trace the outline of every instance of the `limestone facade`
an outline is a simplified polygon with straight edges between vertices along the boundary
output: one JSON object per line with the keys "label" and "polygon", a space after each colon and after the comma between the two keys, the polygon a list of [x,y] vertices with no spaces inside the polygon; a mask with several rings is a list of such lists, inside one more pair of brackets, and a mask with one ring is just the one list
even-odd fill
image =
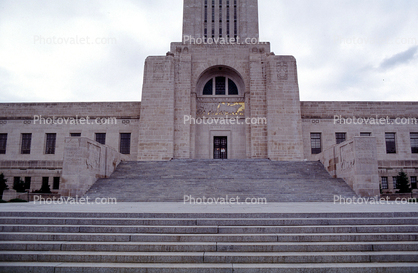
{"label": "limestone facade", "polygon": [[[105,145],[123,154],[123,159],[133,161],[155,161],[177,159],[212,159],[220,154],[229,159],[252,159],[267,158],[276,161],[318,160],[318,154],[323,153],[341,141],[361,143],[353,138],[369,133],[374,147],[372,153],[377,165],[380,184],[384,180],[383,191],[393,192],[393,178],[402,168],[412,180],[418,176],[418,154],[414,137],[418,132],[418,102],[300,102],[296,59],[292,56],[275,55],[270,49],[269,42],[258,42],[258,9],[256,0],[184,0],[183,42],[174,42],[165,56],[151,56],[146,59],[141,102],[67,103],[0,103],[0,172],[4,173],[11,187],[15,179],[30,177],[30,189],[39,189],[47,176],[52,191],[58,191],[60,187],[53,187],[54,180],[62,181],[62,171],[69,168],[64,163],[65,150],[71,142],[68,137],[81,137],[94,141],[105,133]],[[389,118],[389,123],[379,125],[344,123],[335,122],[336,117],[349,118]],[[388,132],[394,139],[395,152],[388,154],[387,145]],[[40,124],[36,117],[55,119],[62,124]],[[53,153],[48,153],[47,148],[52,144],[48,134],[55,134]],[[409,124],[395,124],[396,118],[410,118]],[[30,151],[23,151],[27,142],[30,133]],[[65,119],[78,120],[77,124],[65,124]],[[81,124],[79,119],[88,117],[90,122]],[[224,141],[223,145],[214,140]],[[110,117],[112,124],[106,122]],[[368,156],[361,155],[362,160]]]}
{"label": "limestone facade", "polygon": [[[321,133],[321,144],[322,152],[336,144],[336,133],[345,133],[347,141],[367,133],[376,139],[376,155],[378,166],[379,179],[383,192],[395,192],[394,185],[394,179],[402,169],[406,172],[410,180],[415,181],[418,174],[418,154],[416,150],[417,140],[414,140],[418,132],[418,102],[301,102],[301,106],[304,149],[304,157],[308,160],[314,160],[317,156],[312,154],[311,133]],[[388,152],[387,148],[386,137],[387,134],[394,134],[394,152]]]}
{"label": "limestone facade", "polygon": [[[138,132],[140,109],[140,102],[108,102],[90,103],[2,103],[0,114],[0,137],[5,137],[5,150],[0,152],[0,172],[5,174],[10,189],[13,188],[14,179],[19,178],[23,180],[30,179],[30,190],[39,190],[46,178],[53,193],[61,189],[63,184],[62,175],[66,143],[65,139],[74,134],[80,134],[81,137],[96,140],[96,134],[105,134],[105,145],[111,147],[120,152],[120,141],[121,133],[131,134],[131,141],[130,154],[123,156],[128,160],[137,160]],[[46,154],[47,139],[47,134],[56,134],[54,152]],[[22,150],[23,134],[31,134],[29,149],[24,154]]]}

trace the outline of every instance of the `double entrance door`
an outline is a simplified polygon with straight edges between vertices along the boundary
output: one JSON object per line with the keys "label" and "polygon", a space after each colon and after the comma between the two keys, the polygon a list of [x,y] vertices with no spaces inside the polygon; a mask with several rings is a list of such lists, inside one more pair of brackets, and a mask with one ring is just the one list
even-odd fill
{"label": "double entrance door", "polygon": [[214,139],[214,146],[213,158],[216,159],[227,159],[227,137],[225,136],[215,136]]}

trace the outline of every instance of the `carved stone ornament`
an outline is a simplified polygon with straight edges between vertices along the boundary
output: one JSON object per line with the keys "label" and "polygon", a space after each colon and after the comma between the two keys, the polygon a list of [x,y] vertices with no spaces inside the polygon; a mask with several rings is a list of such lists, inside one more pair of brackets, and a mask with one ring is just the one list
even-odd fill
{"label": "carved stone ornament", "polygon": [[198,117],[219,116],[244,116],[245,114],[245,103],[243,102],[215,102],[213,103],[198,103],[197,106],[197,111],[196,113]]}
{"label": "carved stone ornament", "polygon": [[288,66],[287,62],[283,61],[278,61],[276,65],[278,76],[278,80],[288,80]]}

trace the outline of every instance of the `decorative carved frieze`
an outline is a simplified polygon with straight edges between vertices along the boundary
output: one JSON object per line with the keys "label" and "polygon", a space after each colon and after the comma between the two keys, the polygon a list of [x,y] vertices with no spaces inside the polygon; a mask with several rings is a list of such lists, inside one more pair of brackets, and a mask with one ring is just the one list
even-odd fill
{"label": "decorative carved frieze", "polygon": [[202,102],[198,100],[197,107],[196,115],[199,117],[208,116],[245,116],[245,102],[227,102],[223,101],[219,102],[219,98],[218,101],[212,102]]}

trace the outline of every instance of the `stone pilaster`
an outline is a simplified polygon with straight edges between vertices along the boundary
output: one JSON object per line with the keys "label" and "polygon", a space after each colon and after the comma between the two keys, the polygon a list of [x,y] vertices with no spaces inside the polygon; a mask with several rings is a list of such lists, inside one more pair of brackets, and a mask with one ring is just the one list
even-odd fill
{"label": "stone pilaster", "polygon": [[[250,60],[249,65],[250,69],[250,117],[253,119],[264,119],[267,117],[266,106],[266,94],[265,71],[265,67],[263,63],[263,58],[262,54],[254,53],[256,54],[250,54]],[[251,124],[251,158],[267,158],[267,125],[260,123]]]}
{"label": "stone pilaster", "polygon": [[294,56],[275,56],[271,55],[268,57],[266,102],[267,106],[268,156],[271,160],[280,161],[294,161],[303,160],[303,147],[300,104],[296,62]]}
{"label": "stone pilaster", "polygon": [[148,57],[145,63],[141,110],[141,115],[139,133],[138,160],[145,161],[171,160],[174,156],[174,56],[168,56]]}
{"label": "stone pilaster", "polygon": [[184,118],[191,115],[191,54],[188,53],[188,47],[180,48],[175,59],[175,98],[174,121],[174,158],[190,158],[190,140],[191,126],[189,123],[185,123]]}

